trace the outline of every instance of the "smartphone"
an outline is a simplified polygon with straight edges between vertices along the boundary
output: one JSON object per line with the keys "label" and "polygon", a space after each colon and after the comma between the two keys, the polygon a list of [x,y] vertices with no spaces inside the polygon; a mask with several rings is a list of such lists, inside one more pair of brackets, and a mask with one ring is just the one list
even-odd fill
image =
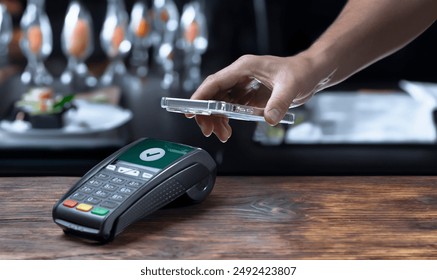
{"label": "smartphone", "polygon": [[[164,97],[161,100],[161,107],[170,112],[187,114],[202,115],[222,115],[232,119],[250,121],[265,122],[264,115],[264,109],[256,107],[230,103],[222,101],[210,100],[198,100]],[[283,119],[279,122],[285,124],[293,124],[295,119],[294,113],[287,112]]]}

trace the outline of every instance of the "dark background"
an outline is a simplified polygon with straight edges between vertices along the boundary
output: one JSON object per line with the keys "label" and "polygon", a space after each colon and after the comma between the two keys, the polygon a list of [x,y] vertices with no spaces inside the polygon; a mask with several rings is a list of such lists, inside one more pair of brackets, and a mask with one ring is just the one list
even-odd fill
{"label": "dark background", "polygon": [[[212,155],[219,165],[219,174],[224,175],[409,175],[437,175],[437,144],[380,144],[376,143],[348,144],[280,145],[272,147],[259,145],[252,140],[255,124],[237,122],[233,123],[233,137],[224,145],[214,137],[204,138],[194,121],[186,119],[176,114],[170,114],[159,108],[159,84],[152,90],[141,87],[133,88],[127,77],[123,86],[132,97],[123,104],[136,113],[129,128],[134,138],[151,137],[183,143],[204,148]],[[209,30],[209,47],[203,57],[202,71],[205,76],[227,66],[240,56],[246,54],[268,54],[282,56],[294,55],[310,46],[336,18],[346,1],[307,0],[303,1],[272,0],[266,1],[265,13],[268,32],[259,34],[257,22],[261,13],[255,13],[254,4],[257,0],[204,0],[204,4]],[[396,88],[400,79],[437,82],[437,25],[435,24],[421,36],[403,49],[371,66],[338,85],[333,89]],[[41,150],[18,150],[0,149],[0,175],[81,175],[117,148],[86,150],[75,149],[56,150],[48,148]],[[54,49],[48,60],[48,64],[57,65],[56,69],[62,69],[66,61],[60,47],[60,36],[67,8],[69,2],[47,0],[46,9],[53,29]],[[95,50],[87,62],[94,65],[107,62],[106,58],[99,45],[99,35],[106,12],[106,1],[102,0],[82,1],[91,12],[94,23]],[[0,88],[0,93],[6,93],[14,89],[14,83]],[[130,13],[134,1],[126,0],[126,9]],[[12,62],[24,66],[26,61],[15,57]],[[180,12],[186,1],[175,1]],[[19,25],[21,14],[14,15],[14,24]],[[22,7],[25,8],[25,1],[21,1]]]}
{"label": "dark background", "polygon": [[[203,58],[203,71],[205,75],[212,73],[229,64],[243,54],[268,54],[282,56],[294,55],[310,46],[334,20],[346,2],[345,0],[335,0],[331,1],[321,0],[292,1],[288,0],[271,0],[265,1],[268,30],[267,38],[261,38],[262,47],[258,43],[254,6],[255,1],[243,0],[207,0],[202,2],[208,22],[209,36],[209,47]],[[366,69],[349,79],[346,83],[351,84],[394,84],[401,79],[428,81],[437,81],[437,73],[437,27],[435,24],[416,40],[403,49]],[[64,0],[60,1],[47,0],[46,9],[52,24],[54,40],[54,50],[50,58],[64,59],[60,47],[60,36],[67,7],[69,2]],[[104,55],[100,47],[98,38],[106,11],[106,0],[82,1],[90,11],[94,22],[95,50],[88,62],[99,62],[105,59]],[[131,0],[125,0],[126,8],[129,13],[135,1]],[[175,0],[180,12],[188,1]],[[15,24],[19,24],[20,14],[14,17]],[[146,0],[150,7],[153,1]],[[24,8],[27,1],[21,1]]]}

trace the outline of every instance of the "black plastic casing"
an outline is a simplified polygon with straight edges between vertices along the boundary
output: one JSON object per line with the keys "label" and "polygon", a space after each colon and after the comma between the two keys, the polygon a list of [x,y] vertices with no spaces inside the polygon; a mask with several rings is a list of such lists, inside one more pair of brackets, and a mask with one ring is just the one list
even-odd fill
{"label": "black plastic casing", "polygon": [[131,224],[139,220],[173,202],[179,205],[186,205],[200,203],[207,197],[212,190],[215,182],[217,167],[215,162],[207,152],[199,148],[195,148],[175,161],[155,175],[147,182],[142,185],[136,192],[109,214],[103,217],[77,211],[62,205],[63,201],[70,196],[90,179],[125,152],[147,138],[142,138],[124,147],[111,155],[90,170],[54,205],[52,212],[53,220],[68,234],[103,243],[110,241]]}

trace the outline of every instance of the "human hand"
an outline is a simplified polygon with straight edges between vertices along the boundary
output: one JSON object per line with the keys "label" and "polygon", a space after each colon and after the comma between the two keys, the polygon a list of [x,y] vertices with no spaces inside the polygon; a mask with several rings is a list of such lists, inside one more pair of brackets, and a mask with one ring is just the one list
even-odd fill
{"label": "human hand", "polygon": [[[290,107],[296,107],[302,105],[312,97],[314,93],[321,89],[329,80],[326,75],[319,73],[311,59],[302,54],[293,57],[281,58],[283,57],[246,55],[241,57],[229,66],[212,75],[208,76],[194,93],[190,99],[209,100],[219,100],[234,103],[264,108],[264,117],[267,123],[273,126],[278,124]],[[217,136],[220,141],[225,142],[229,139],[232,133],[228,118],[220,116],[207,116],[197,115],[195,118],[204,135],[208,137],[213,133]],[[193,117],[191,114],[186,117]]]}

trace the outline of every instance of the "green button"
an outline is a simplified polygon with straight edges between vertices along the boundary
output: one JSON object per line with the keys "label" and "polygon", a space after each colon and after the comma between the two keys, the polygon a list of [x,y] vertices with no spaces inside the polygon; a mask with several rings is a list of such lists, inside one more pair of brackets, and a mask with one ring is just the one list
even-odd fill
{"label": "green button", "polygon": [[108,209],[103,208],[99,207],[94,208],[91,212],[93,214],[99,215],[102,216],[106,215],[109,211]]}

